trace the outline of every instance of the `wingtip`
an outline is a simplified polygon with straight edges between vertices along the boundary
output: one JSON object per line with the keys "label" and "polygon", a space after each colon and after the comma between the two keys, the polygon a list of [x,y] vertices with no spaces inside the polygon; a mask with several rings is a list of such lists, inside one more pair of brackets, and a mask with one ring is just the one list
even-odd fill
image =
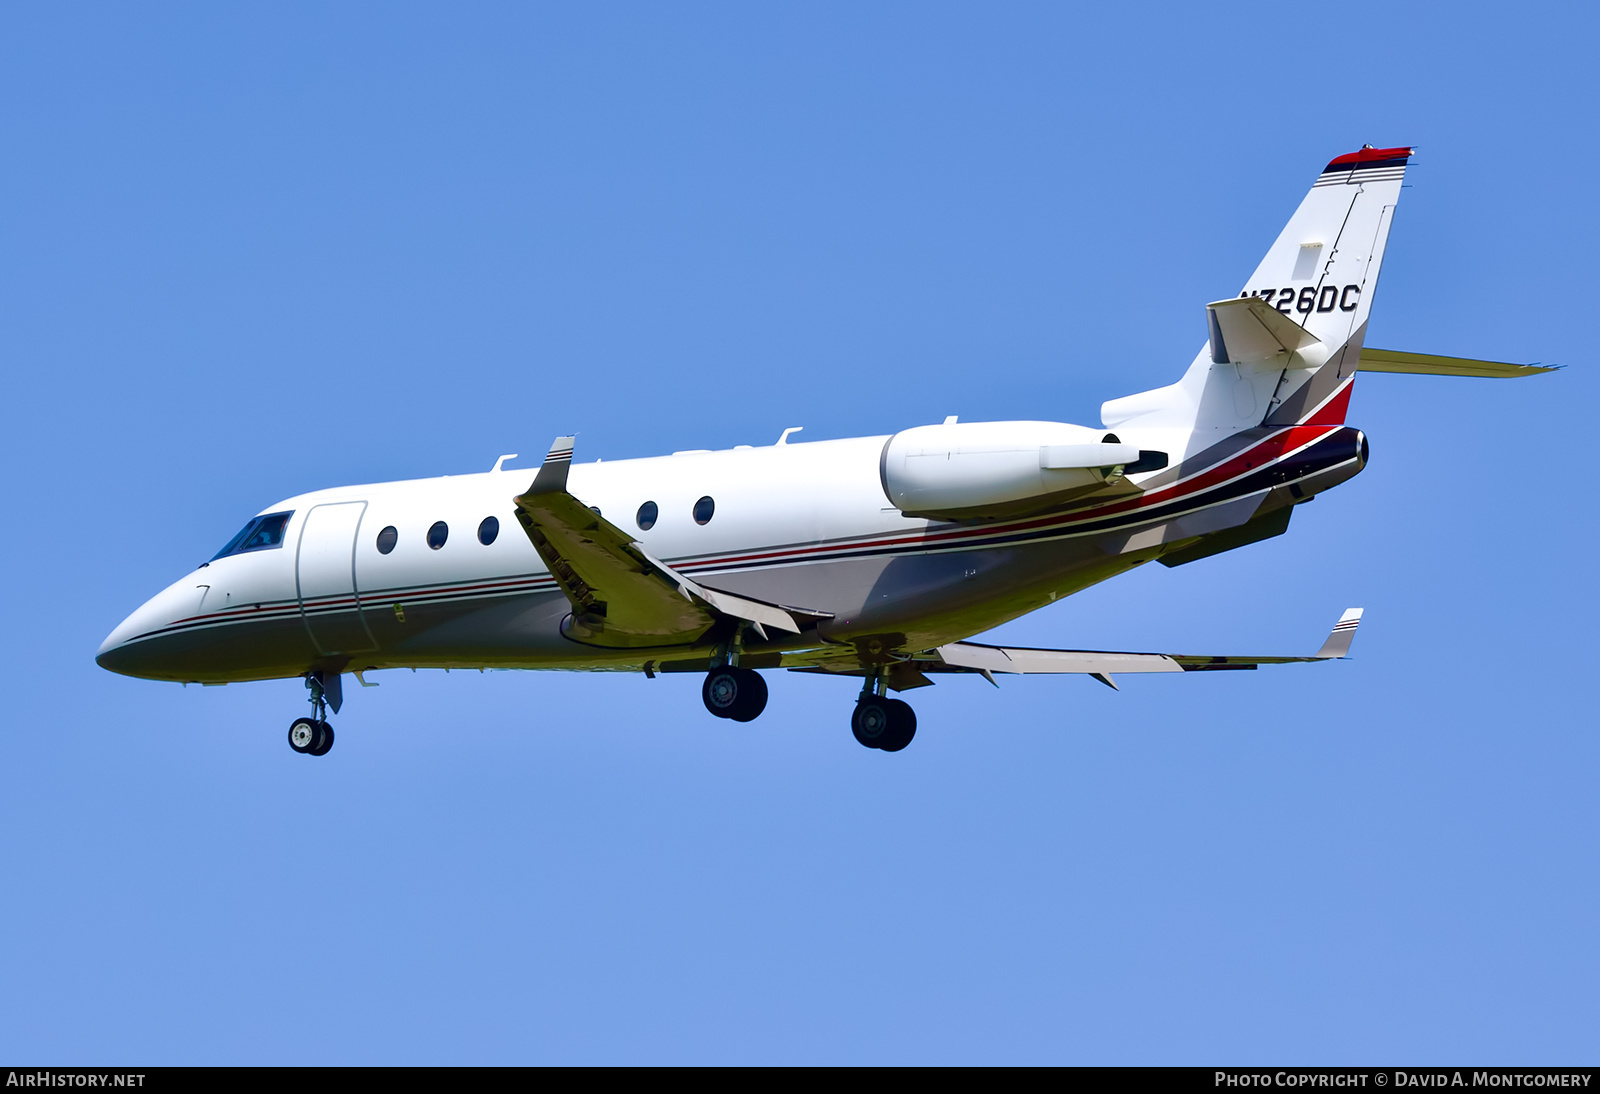
{"label": "wingtip", "polygon": [[1322,647],[1314,657],[1320,659],[1339,659],[1347,656],[1356,630],[1362,617],[1364,609],[1358,607],[1346,609],[1332,629]]}
{"label": "wingtip", "polygon": [[572,461],[575,439],[573,435],[556,438],[524,497],[541,494],[565,491],[568,469]]}

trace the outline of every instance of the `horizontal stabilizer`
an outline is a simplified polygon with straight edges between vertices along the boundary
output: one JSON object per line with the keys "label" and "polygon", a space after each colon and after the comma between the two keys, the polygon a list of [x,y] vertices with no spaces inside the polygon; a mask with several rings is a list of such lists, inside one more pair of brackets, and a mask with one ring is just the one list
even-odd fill
{"label": "horizontal stabilizer", "polygon": [[1410,353],[1369,348],[1363,348],[1359,360],[1358,371],[1496,378],[1509,378],[1527,376],[1555,371],[1562,366],[1523,365],[1519,364]]}
{"label": "horizontal stabilizer", "polygon": [[1212,360],[1216,364],[1261,364],[1278,357],[1286,358],[1321,341],[1268,303],[1263,298],[1250,296],[1207,304]]}

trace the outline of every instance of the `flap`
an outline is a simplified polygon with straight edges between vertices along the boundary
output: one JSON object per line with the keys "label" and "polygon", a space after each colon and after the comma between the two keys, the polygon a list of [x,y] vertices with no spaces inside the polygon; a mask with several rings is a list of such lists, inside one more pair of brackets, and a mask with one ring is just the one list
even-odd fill
{"label": "flap", "polygon": [[937,652],[946,664],[981,672],[1028,674],[1091,674],[1169,672],[1181,672],[1184,668],[1170,657],[1162,654],[1017,648],[1007,648],[962,642],[939,647]]}

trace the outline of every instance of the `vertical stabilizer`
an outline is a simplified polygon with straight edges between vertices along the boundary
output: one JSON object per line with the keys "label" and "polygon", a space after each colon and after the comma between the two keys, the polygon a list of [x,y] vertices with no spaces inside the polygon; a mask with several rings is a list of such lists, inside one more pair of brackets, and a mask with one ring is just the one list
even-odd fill
{"label": "vertical stabilizer", "polygon": [[[1106,402],[1101,412],[1107,428],[1184,430],[1192,434],[1185,450],[1192,454],[1238,431],[1265,424],[1342,423],[1399,191],[1412,148],[1375,149],[1370,146],[1328,164],[1237,297],[1258,302],[1241,309],[1235,301],[1220,301],[1208,309],[1210,339],[1178,384]],[[1294,337],[1291,325],[1304,333]]]}

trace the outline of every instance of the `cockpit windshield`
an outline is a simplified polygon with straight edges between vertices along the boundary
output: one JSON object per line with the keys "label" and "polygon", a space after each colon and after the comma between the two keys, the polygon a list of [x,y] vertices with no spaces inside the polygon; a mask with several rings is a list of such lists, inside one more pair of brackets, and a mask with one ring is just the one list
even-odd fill
{"label": "cockpit windshield", "polygon": [[281,546],[285,529],[292,512],[282,512],[259,516],[251,520],[212,560],[219,559],[225,556]]}

